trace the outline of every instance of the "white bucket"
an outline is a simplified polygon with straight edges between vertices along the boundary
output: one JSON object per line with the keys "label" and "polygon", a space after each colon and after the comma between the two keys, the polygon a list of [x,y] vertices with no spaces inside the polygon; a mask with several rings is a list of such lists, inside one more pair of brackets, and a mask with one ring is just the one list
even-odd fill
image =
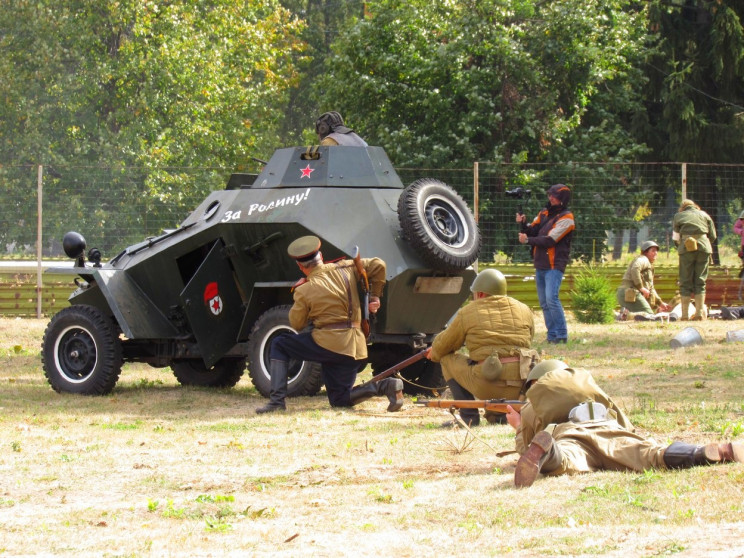
{"label": "white bucket", "polygon": [[692,327],[687,327],[678,333],[670,342],[670,347],[674,349],[703,343],[703,339],[698,330]]}
{"label": "white bucket", "polygon": [[727,332],[726,337],[726,342],[744,342],[744,330],[737,330],[735,331],[731,331]]}

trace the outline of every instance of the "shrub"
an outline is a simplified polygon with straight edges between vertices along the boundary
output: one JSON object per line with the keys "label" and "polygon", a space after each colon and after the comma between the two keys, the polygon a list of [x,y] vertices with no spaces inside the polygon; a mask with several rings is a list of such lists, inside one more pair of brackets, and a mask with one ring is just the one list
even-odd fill
{"label": "shrub", "polygon": [[607,279],[599,274],[594,266],[585,266],[583,270],[574,277],[574,289],[570,292],[573,312],[580,323],[609,323],[614,321],[615,293]]}

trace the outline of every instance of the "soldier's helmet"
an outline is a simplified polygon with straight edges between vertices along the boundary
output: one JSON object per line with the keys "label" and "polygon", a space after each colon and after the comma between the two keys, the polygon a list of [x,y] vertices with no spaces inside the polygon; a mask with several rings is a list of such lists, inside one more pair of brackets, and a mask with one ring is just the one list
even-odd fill
{"label": "soldier's helmet", "polygon": [[641,252],[644,253],[649,249],[653,247],[659,248],[659,246],[656,242],[648,240],[641,244]]}
{"label": "soldier's helmet", "polygon": [[351,129],[345,126],[342,116],[337,111],[331,111],[323,114],[318,118],[315,125],[316,132],[322,140],[323,139],[332,132],[341,133],[345,134],[351,132]]}
{"label": "soldier's helmet", "polygon": [[495,269],[485,269],[476,276],[470,288],[472,293],[483,292],[492,295],[507,295],[507,284],[505,276],[499,271]]}
{"label": "soldier's helmet", "polygon": [[568,364],[560,360],[554,359],[547,359],[549,360],[544,360],[535,365],[529,373],[525,381],[529,384],[531,382],[536,381],[549,372],[556,370],[563,370],[569,368]]}

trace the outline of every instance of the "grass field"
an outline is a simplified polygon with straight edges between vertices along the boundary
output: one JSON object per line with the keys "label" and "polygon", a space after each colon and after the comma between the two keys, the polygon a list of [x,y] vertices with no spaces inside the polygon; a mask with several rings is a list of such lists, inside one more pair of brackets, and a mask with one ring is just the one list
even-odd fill
{"label": "grass field", "polygon": [[[473,430],[478,439],[468,438],[465,431],[437,428],[450,415],[445,411],[418,407],[409,399],[400,413],[386,413],[387,400],[373,399],[351,410],[331,410],[324,395],[289,400],[288,413],[257,416],[253,410],[264,402],[246,377],[232,390],[181,388],[168,370],[128,364],[110,397],[85,397],[54,393],[44,379],[39,354],[45,320],[0,318],[0,554],[78,556],[370,556],[471,555],[744,556],[744,463],[677,471],[605,472],[573,477],[539,478],[531,488],[519,490],[512,485],[516,455],[496,455],[514,448],[510,427],[486,425]],[[546,358],[558,358],[593,371],[598,382],[627,412],[640,431],[668,444],[675,439],[692,443],[729,439],[744,441],[743,343],[726,343],[726,331],[744,328],[744,322],[580,324],[570,321],[570,344],[558,347],[544,343],[545,333],[538,314],[537,346]],[[668,343],[682,328],[693,325],[705,336],[706,344],[672,351]]]}

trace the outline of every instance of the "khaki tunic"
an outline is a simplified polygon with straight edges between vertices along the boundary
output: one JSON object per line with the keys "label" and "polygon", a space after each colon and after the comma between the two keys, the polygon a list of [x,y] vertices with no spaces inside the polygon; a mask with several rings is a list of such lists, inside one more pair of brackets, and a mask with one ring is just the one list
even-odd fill
{"label": "khaki tunic", "polygon": [[567,422],[571,409],[583,402],[590,400],[603,404],[613,415],[620,425],[629,431],[633,431],[634,427],[622,410],[598,385],[587,369],[570,369],[554,370],[547,373],[531,386],[526,395],[529,403],[521,409],[522,420],[516,436],[516,449],[521,454],[525,452],[536,433],[547,428],[551,424]]}
{"label": "khaki tunic", "polygon": [[[537,354],[529,349],[534,335],[534,318],[531,309],[524,304],[508,296],[490,296],[472,302],[460,309],[447,328],[434,338],[430,357],[433,362],[441,362],[444,380],[453,379],[465,389],[479,399],[504,398],[514,399],[518,397],[522,387],[524,375],[519,361],[504,363],[500,379],[488,380],[483,377],[481,370],[481,362],[492,354],[503,357]],[[463,345],[468,349],[468,356],[459,352]]]}
{"label": "khaki tunic", "polygon": [[[685,297],[695,294],[704,294],[706,290],[706,282],[708,274],[709,257],[712,252],[711,242],[718,237],[712,220],[706,212],[698,210],[693,207],[689,207],[675,214],[673,221],[673,230],[680,235],[678,247],[679,261],[679,272],[680,294]],[[689,237],[693,237],[697,240],[698,246],[697,251],[689,252],[685,246],[685,240]]]}
{"label": "khaki tunic", "polygon": [[[528,403],[521,409],[521,421],[515,437],[516,450],[521,455],[525,453],[536,433],[543,430],[551,432],[556,446],[562,455],[561,465],[553,471],[540,471],[545,474],[554,475],[584,473],[599,470],[627,470],[640,471],[651,468],[666,468],[663,457],[666,446],[634,433],[632,425],[607,395],[599,388],[593,400],[599,402],[618,413],[618,420],[625,421],[625,428],[615,420],[600,420],[577,423],[568,421],[567,409],[576,401],[586,401],[587,386],[593,383],[587,370],[570,370],[553,372],[569,372],[551,380],[548,373],[535,383],[527,393]],[[558,424],[541,418],[539,408],[534,406],[530,400],[540,395],[539,404],[546,409],[550,419],[557,419]],[[561,388],[549,392],[533,389],[546,378],[550,379],[547,383]],[[580,386],[576,393],[572,393],[573,380],[577,378]],[[550,406],[545,405],[551,401],[555,404]],[[555,381],[562,378],[565,382]]]}
{"label": "khaki tunic", "polygon": [[[319,346],[336,353],[350,356],[357,360],[367,358],[367,342],[360,328],[361,316],[362,316],[358,289],[358,277],[352,260],[343,260],[338,262],[322,264],[312,269],[306,281],[294,289],[294,303],[289,314],[290,325],[298,331],[304,329],[311,321],[314,327],[312,334],[313,339]],[[370,285],[370,294],[380,297],[385,284],[386,272],[385,262],[378,258],[361,259],[367,273]]]}
{"label": "khaki tunic", "polygon": [[[646,256],[642,254],[635,258],[631,263],[625,273],[616,294],[618,304],[632,312],[650,312],[663,302],[661,298],[655,290],[654,285],[654,269],[653,265]],[[636,302],[627,302],[625,299],[625,293],[628,288],[634,289],[636,297]],[[647,300],[640,291],[641,287],[649,290],[650,294]]]}

